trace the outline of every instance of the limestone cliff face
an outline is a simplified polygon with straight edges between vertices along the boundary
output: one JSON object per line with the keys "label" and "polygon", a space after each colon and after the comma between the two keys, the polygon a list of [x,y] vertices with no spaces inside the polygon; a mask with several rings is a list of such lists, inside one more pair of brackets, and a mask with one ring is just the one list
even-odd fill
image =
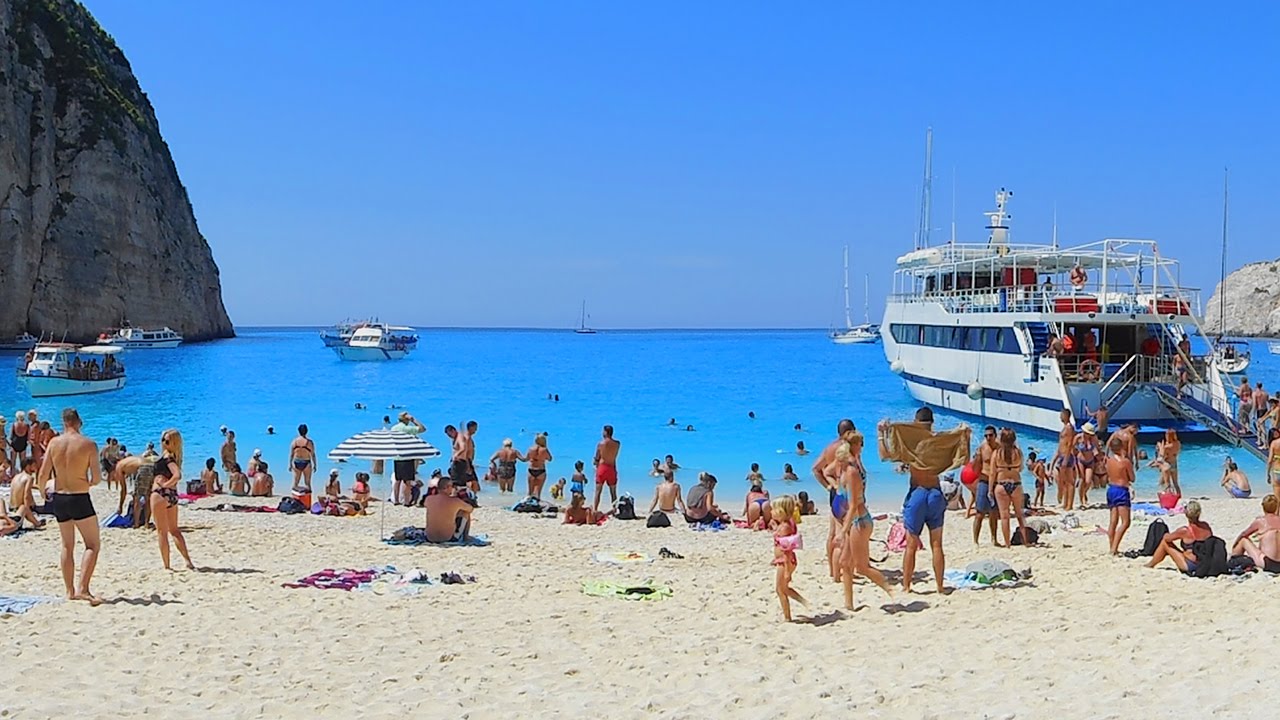
{"label": "limestone cliff face", "polygon": [[135,326],[168,325],[193,340],[232,336],[233,330],[221,299],[219,274],[208,244],[198,230],[190,203],[150,105],[122,52],[82,5],[72,0],[0,0],[0,337],[26,331],[87,339],[127,318]]}
{"label": "limestone cliff face", "polygon": [[[1223,285],[1219,285],[1206,305],[1205,316],[1205,327],[1208,332],[1257,337],[1264,336],[1280,336],[1280,260],[1249,264],[1228,275],[1225,282],[1226,292],[1224,297]],[[1225,332],[1220,326],[1220,309],[1225,302]]]}

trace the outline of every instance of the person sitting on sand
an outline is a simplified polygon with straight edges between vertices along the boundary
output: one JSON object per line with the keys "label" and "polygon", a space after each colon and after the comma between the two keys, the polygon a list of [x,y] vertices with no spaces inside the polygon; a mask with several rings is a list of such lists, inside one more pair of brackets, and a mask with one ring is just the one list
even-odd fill
{"label": "person sitting on sand", "polygon": [[757,477],[751,480],[751,485],[746,497],[743,515],[752,530],[761,530],[767,528],[771,521],[771,507],[769,493],[763,489],[764,478],[757,473]]}
{"label": "person sitting on sand", "polygon": [[596,513],[591,509],[585,506],[585,495],[575,494],[572,499],[569,507],[565,509],[564,519],[562,524],[579,525],[584,525],[595,524],[602,516]]}
{"label": "person sitting on sand", "polygon": [[352,498],[355,502],[359,503],[362,509],[368,506],[370,495],[370,486],[369,488],[370,474],[363,472],[357,472],[355,478],[352,488],[353,493]]}
{"label": "person sitting on sand", "polygon": [[442,477],[437,484],[438,492],[427,497],[424,503],[425,513],[425,530],[428,541],[436,543],[459,541],[466,541],[469,536],[473,506],[457,496],[452,480],[448,477]]}
{"label": "person sitting on sand", "polygon": [[797,497],[800,509],[801,516],[811,516],[817,514],[816,503],[812,501],[806,491],[800,491]]}
{"label": "person sitting on sand", "polygon": [[271,497],[274,489],[274,480],[269,471],[269,466],[267,462],[258,460],[257,473],[251,477],[253,477],[250,491],[250,495],[254,497]]}
{"label": "person sitting on sand", "polygon": [[708,525],[718,521],[726,524],[730,522],[730,517],[716,506],[714,500],[714,491],[717,481],[716,477],[710,473],[702,472],[696,485],[690,489],[685,504],[685,520],[691,524]]}
{"label": "person sitting on sand", "polygon": [[0,497],[0,537],[11,534],[18,531],[21,527],[21,523],[10,516],[7,508],[4,499]]}
{"label": "person sitting on sand", "polygon": [[254,478],[263,462],[261,449],[255,449],[252,454],[246,470],[246,473],[249,478]]}
{"label": "person sitting on sand", "polygon": [[785,463],[781,479],[784,482],[797,482],[799,479],[790,463]]}
{"label": "person sitting on sand", "polygon": [[[1277,513],[1280,508],[1280,498],[1269,493],[1262,501],[1263,514],[1248,525],[1237,537],[1231,549],[1231,555],[1248,555],[1254,562],[1256,566],[1269,573],[1280,573],[1280,517]],[[1255,535],[1259,536],[1256,542],[1251,537]]]}
{"label": "person sitting on sand", "polygon": [[663,480],[657,484],[653,500],[647,514],[651,514],[656,510],[666,513],[674,513],[678,508],[681,513],[687,513],[680,485],[674,480],[674,471],[668,468],[663,469]]}
{"label": "person sitting on sand", "polygon": [[207,458],[205,462],[205,468],[201,473],[200,478],[191,486],[187,489],[189,494],[198,495],[202,494],[206,495],[222,493],[222,489],[217,471],[214,469],[217,461],[213,458]]}
{"label": "person sitting on sand", "polygon": [[228,473],[228,488],[231,495],[236,496],[247,496],[249,493],[249,482],[247,476],[242,472],[242,468],[238,462],[233,462]]}
{"label": "person sitting on sand", "polygon": [[[1192,544],[1209,538],[1213,533],[1208,523],[1201,521],[1201,504],[1193,500],[1186,504],[1184,512],[1187,520],[1187,525],[1174,531],[1167,533],[1146,567],[1153,568],[1160,564],[1166,557],[1171,559],[1180,571],[1186,574],[1193,574],[1196,568],[1197,559],[1191,548]],[[1177,544],[1181,540],[1181,547]]]}
{"label": "person sitting on sand", "polygon": [[326,497],[336,500],[341,496],[341,488],[339,478],[340,474],[339,470],[335,468],[330,470],[329,477],[325,489],[325,493]]}
{"label": "person sitting on sand", "polygon": [[45,522],[35,517],[34,510],[36,506],[34,501],[35,477],[37,466],[34,458],[28,457],[23,460],[21,471],[13,478],[10,493],[10,500],[13,512],[20,522],[25,522],[29,528],[44,528]]}
{"label": "person sitting on sand", "polygon": [[1232,497],[1240,499],[1250,498],[1251,490],[1248,479],[1235,463],[1228,458],[1224,470],[1224,474],[1220,484]]}

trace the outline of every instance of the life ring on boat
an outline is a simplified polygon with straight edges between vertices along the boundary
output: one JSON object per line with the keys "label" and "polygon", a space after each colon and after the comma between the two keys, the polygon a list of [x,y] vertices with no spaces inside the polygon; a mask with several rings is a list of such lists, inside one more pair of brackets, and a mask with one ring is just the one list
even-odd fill
{"label": "life ring on boat", "polygon": [[1081,379],[1087,377],[1100,378],[1101,374],[1101,366],[1097,359],[1091,358],[1087,358],[1080,363],[1078,370],[1078,374]]}

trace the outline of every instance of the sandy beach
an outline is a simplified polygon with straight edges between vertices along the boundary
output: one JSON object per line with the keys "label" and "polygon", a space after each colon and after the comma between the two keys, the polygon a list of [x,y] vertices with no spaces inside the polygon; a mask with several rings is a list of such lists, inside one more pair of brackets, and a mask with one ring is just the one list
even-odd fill
{"label": "sandy beach", "polygon": [[[199,501],[181,512],[198,572],[162,570],[151,531],[103,529],[103,551],[93,585],[108,604],[58,603],[3,617],[3,659],[10,679],[0,716],[37,719],[66,714],[121,717],[199,715],[212,718],[422,714],[428,717],[490,718],[572,716],[607,712],[610,717],[819,717],[850,709],[879,717],[1123,717],[1173,714],[1168,687],[1218,717],[1257,717],[1272,670],[1263,659],[1275,644],[1266,630],[1280,582],[1268,575],[1196,581],[1168,568],[1146,571],[1139,560],[1105,558],[1105,536],[1057,530],[1037,549],[976,547],[959,513],[949,513],[946,542],[949,568],[995,557],[1033,573],[1030,583],[1018,588],[957,591],[944,598],[928,592],[890,600],[869,584],[858,584],[858,611],[843,613],[839,586],[824,580],[825,516],[807,518],[795,587],[812,602],[797,624],[783,624],[774,592],[769,534],[737,529],[713,533],[611,520],[602,527],[578,527],[498,509],[496,495],[485,494],[474,528],[493,540],[490,548],[395,547],[379,542],[380,521],[388,530],[421,521],[422,511],[374,505],[374,515],[356,518],[203,512],[224,498]],[[0,540],[1,594],[58,596],[57,528]],[[377,592],[285,588],[280,585],[325,568],[385,567],[477,576],[475,584],[429,584],[410,596],[391,584]],[[1212,499],[1203,516],[1228,543],[1259,511],[1259,501]],[[658,602],[586,596],[581,584],[596,580],[668,584],[674,595]],[[655,556],[653,563],[601,564],[591,558],[596,551],[639,551]],[[1106,521],[1104,509],[1080,513],[1084,529]],[[1146,526],[1136,523],[1123,547],[1140,546]],[[1176,678],[1188,675],[1214,680],[1188,689]],[[902,556],[893,554],[879,567],[896,571]],[[94,492],[99,509],[108,507],[105,489]],[[663,546],[685,558],[657,559]],[[881,521],[874,536],[883,538],[890,523]]]}

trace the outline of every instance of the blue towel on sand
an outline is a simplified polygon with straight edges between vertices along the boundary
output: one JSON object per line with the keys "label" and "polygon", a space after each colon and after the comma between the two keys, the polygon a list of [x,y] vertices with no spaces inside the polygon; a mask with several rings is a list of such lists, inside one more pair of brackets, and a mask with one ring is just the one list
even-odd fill
{"label": "blue towel on sand", "polygon": [[690,528],[695,531],[699,531],[706,532],[706,531],[715,532],[721,531],[727,529],[725,525],[718,520],[716,520],[709,524],[693,523],[690,524]]}
{"label": "blue towel on sand", "polygon": [[1132,503],[1131,510],[1140,513],[1151,516],[1168,516],[1170,512],[1156,503],[1146,502]]}
{"label": "blue towel on sand", "polygon": [[56,597],[34,596],[16,596],[0,595],[0,615],[9,614],[22,614],[40,604],[61,602],[61,599]]}

